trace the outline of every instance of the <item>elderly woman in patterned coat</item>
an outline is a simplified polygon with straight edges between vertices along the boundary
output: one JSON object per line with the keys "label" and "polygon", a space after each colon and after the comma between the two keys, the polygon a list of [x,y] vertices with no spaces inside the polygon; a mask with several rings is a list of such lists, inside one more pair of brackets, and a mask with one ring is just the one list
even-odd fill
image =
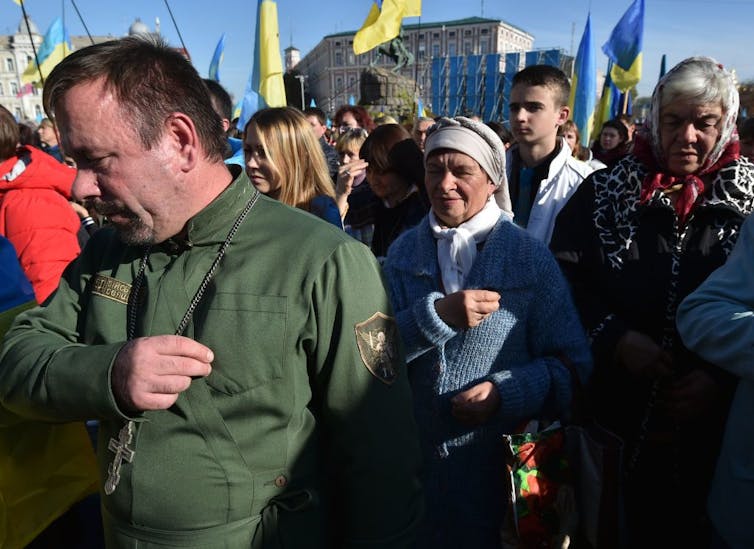
{"label": "elderly woman in patterned coat", "polygon": [[570,283],[581,318],[590,335],[596,368],[588,395],[596,418],[624,439],[625,494],[628,534],[631,547],[709,547],[705,501],[735,380],[688,350],[679,339],[674,320],[678,303],[727,259],[743,221],[752,209],[754,166],[740,156],[735,126],[739,102],[733,76],[709,57],[685,59],[664,76],[655,89],[648,123],[636,138],[634,152],[609,170],[595,172],[583,183],[559,215],[550,246]]}
{"label": "elderly woman in patterned coat", "polygon": [[[564,277],[546,246],[512,223],[506,178],[504,145],[495,132],[483,124],[461,117],[440,120],[429,130],[425,144],[425,183],[432,209],[419,224],[403,233],[390,247],[384,268],[400,334],[404,343],[424,461],[423,483],[427,508],[417,547],[437,549],[475,548],[494,549],[500,547],[500,526],[505,510],[503,433],[515,432],[521,423],[533,418],[563,417],[571,407],[572,370],[584,382],[591,370],[591,355]],[[492,194],[497,190],[507,211],[501,210]]]}

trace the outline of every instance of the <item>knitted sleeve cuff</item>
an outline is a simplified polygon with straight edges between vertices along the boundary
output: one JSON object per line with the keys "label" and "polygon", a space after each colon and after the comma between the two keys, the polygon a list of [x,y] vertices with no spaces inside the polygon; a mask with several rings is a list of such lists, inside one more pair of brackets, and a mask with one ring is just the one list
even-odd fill
{"label": "knitted sleeve cuff", "polygon": [[495,384],[500,396],[500,407],[497,413],[500,425],[507,426],[516,425],[522,421],[540,417],[545,400],[550,390],[550,374],[548,370],[550,360],[556,361],[558,359],[545,359],[541,358],[514,368],[490,374],[487,379]]}
{"label": "knitted sleeve cuff", "polygon": [[457,332],[441,320],[434,307],[434,302],[444,296],[438,292],[433,292],[421,298],[410,307],[396,313],[396,317],[400,335],[406,354],[406,358],[409,362],[431,349],[440,346],[454,336]]}
{"label": "knitted sleeve cuff", "polygon": [[415,318],[418,325],[419,329],[430,343],[435,346],[440,346],[456,335],[458,331],[444,322],[437,313],[434,302],[446,296],[440,292],[432,292],[415,302],[413,309]]}

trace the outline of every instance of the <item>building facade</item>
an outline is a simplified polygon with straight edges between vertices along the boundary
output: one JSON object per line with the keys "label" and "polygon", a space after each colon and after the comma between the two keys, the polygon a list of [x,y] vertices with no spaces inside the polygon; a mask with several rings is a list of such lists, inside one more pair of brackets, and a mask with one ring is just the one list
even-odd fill
{"label": "building facade", "polygon": [[34,59],[33,38],[34,47],[39,48],[43,39],[35,23],[29,17],[28,22],[28,31],[22,18],[14,35],[0,35],[0,103],[12,113],[18,121],[38,121],[43,117],[41,90],[35,87],[30,88],[22,85],[21,76],[30,62]]}
{"label": "building facade", "polygon": [[[416,81],[417,95],[430,107],[433,59],[500,54],[498,72],[505,72],[505,53],[518,52],[523,53],[533,49],[534,36],[501,20],[474,17],[451,21],[405,25],[402,32],[402,39],[407,50],[414,55],[414,63],[403,68],[399,73]],[[379,54],[377,48],[358,56],[354,54],[352,46],[356,30],[327,35],[295,66],[295,70],[306,77],[307,91],[315,100],[318,106],[331,113],[354,96],[358,101],[361,72],[375,61],[378,66],[390,68],[394,65],[393,61]]]}

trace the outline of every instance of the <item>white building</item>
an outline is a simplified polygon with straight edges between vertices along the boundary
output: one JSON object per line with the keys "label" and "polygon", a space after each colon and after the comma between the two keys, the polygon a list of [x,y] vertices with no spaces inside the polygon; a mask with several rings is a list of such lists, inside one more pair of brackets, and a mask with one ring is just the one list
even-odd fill
{"label": "white building", "polygon": [[[431,83],[431,58],[450,57],[461,55],[483,55],[493,53],[526,52],[533,49],[534,36],[501,20],[476,17],[442,22],[405,25],[403,29],[403,39],[406,49],[414,55],[414,64],[403,68],[399,73],[417,81],[419,96],[428,97]],[[377,48],[356,57],[353,50],[353,40],[356,30],[327,35],[294,68],[306,77],[308,92],[320,107],[330,112],[347,103],[352,94],[358,101],[361,72],[377,57]],[[394,64],[383,56],[378,65],[388,68]],[[504,59],[501,59],[500,71],[504,71]]]}

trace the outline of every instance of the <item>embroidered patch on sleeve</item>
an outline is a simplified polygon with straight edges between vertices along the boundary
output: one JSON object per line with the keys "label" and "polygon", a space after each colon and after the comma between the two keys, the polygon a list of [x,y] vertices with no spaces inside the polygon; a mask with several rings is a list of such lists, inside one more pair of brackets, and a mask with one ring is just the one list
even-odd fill
{"label": "embroidered patch on sleeve", "polygon": [[380,312],[377,312],[368,319],[355,325],[355,332],[358,346],[363,363],[372,374],[385,384],[392,385],[398,377],[398,333],[395,319]]}
{"label": "embroidered patch on sleeve", "polygon": [[91,284],[91,290],[92,294],[107,298],[123,304],[127,304],[131,288],[131,285],[120,280],[99,274],[93,277]]}

